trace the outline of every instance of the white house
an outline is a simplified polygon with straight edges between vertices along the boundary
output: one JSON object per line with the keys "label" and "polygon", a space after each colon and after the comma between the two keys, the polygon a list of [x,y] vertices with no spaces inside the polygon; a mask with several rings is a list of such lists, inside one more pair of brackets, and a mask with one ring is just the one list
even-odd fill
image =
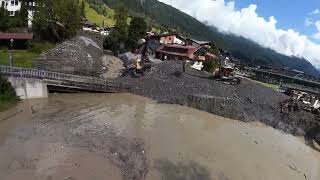
{"label": "white house", "polygon": [[[15,16],[17,11],[20,11],[21,7],[21,3],[23,3],[19,0],[0,0],[0,7],[4,7],[9,13],[10,16]],[[27,0],[26,3],[27,3],[26,6],[28,10],[28,27],[31,28],[32,26],[32,22],[34,14],[35,0]]]}

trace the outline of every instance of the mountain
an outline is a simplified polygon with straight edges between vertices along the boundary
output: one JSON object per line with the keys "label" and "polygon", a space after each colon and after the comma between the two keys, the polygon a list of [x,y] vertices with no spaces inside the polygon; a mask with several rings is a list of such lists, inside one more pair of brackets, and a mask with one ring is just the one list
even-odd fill
{"label": "mountain", "polygon": [[[264,48],[256,43],[245,38],[230,34],[221,33],[214,27],[210,27],[203,23],[173,7],[160,2],[156,0],[123,0],[131,15],[143,16],[151,20],[152,23],[159,25],[167,29],[173,29],[182,34],[199,40],[209,40],[214,42],[218,47],[226,50],[232,54],[235,58],[239,59],[241,63],[251,65],[257,65],[269,67],[287,67],[305,72],[306,73],[318,77],[320,73],[310,62],[305,59],[296,57],[291,57],[280,54],[268,48]],[[114,8],[117,4],[119,0],[101,0],[109,7]]]}

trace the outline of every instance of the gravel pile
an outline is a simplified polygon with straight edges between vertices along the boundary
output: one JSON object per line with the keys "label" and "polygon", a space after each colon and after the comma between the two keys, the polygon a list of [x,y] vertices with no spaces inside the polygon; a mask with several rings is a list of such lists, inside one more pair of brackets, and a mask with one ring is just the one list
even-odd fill
{"label": "gravel pile", "polygon": [[280,113],[280,103],[287,99],[288,97],[271,89],[247,79],[241,79],[241,83],[235,86],[208,79],[190,75],[182,72],[182,63],[175,61],[167,61],[160,64],[154,65],[148,74],[141,78],[136,79],[129,76],[122,77],[119,81],[130,84],[132,93],[151,98],[161,103],[166,103],[179,104],[192,107],[222,116],[247,122],[254,121],[259,121],[288,133],[295,135],[303,136],[318,124],[314,120],[314,115],[304,111],[285,113]]}
{"label": "gravel pile", "polygon": [[61,72],[73,74],[86,75],[95,76],[99,76],[102,68],[101,57],[103,55],[103,51],[101,47],[91,39],[87,37],[82,36],[78,36],[71,40],[68,40],[59,45],[55,48],[46,52],[42,53],[35,65],[38,69],[49,70],[57,72]]}
{"label": "gravel pile", "polygon": [[102,64],[105,70],[103,71],[105,71],[101,76],[101,77],[110,79],[114,79],[119,78],[124,70],[124,65],[122,61],[122,60],[117,57],[109,55],[104,55],[102,58]]}

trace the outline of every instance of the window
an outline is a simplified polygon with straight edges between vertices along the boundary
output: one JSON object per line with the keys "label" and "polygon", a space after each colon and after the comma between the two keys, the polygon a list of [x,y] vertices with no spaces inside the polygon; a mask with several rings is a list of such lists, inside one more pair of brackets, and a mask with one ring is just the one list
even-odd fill
{"label": "window", "polygon": [[17,6],[19,2],[18,0],[12,0],[11,2],[11,6]]}
{"label": "window", "polygon": [[15,14],[15,11],[9,11],[9,15],[12,16],[16,15]]}

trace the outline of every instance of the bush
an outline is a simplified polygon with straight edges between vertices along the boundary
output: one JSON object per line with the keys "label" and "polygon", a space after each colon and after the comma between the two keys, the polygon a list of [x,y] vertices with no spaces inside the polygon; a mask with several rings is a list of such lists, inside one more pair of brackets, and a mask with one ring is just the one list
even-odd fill
{"label": "bush", "polygon": [[16,95],[15,90],[12,86],[11,84],[4,76],[0,75],[0,102],[7,102],[15,100],[17,100],[17,99]]}
{"label": "bush", "polygon": [[207,60],[209,61],[205,61],[203,65],[204,65],[204,68],[203,69],[208,72],[214,72],[218,67],[219,69],[219,64],[218,60]]}
{"label": "bush", "polygon": [[29,52],[30,50],[30,52],[39,54],[47,50],[49,50],[55,47],[56,46],[52,43],[46,42],[33,42],[32,44],[31,42],[30,48]]}

